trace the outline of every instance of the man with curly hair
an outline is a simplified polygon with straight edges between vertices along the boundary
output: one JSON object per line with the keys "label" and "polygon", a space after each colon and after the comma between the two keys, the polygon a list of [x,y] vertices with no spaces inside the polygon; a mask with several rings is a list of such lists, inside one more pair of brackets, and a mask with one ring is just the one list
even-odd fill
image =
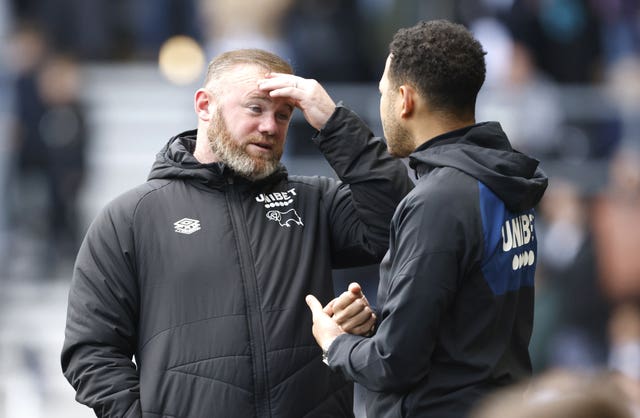
{"label": "man with curly hair", "polygon": [[380,109],[388,150],[396,157],[407,157],[418,178],[416,186],[400,203],[391,221],[390,246],[380,268],[377,333],[369,337],[345,333],[335,322],[340,306],[360,294],[356,283],[333,304],[333,318],[328,315],[314,296],[309,295],[306,300],[313,313],[313,332],[330,368],[365,386],[367,417],[464,417],[481,397],[497,388],[509,385],[531,375],[531,365],[528,349],[533,319],[534,284],[537,244],[534,208],[546,189],[547,179],[535,160],[514,150],[498,122],[475,122],[476,97],[484,81],[486,68],[482,46],[463,25],[440,20],[423,22],[397,32],[390,45],[390,51],[379,87],[381,95]]}

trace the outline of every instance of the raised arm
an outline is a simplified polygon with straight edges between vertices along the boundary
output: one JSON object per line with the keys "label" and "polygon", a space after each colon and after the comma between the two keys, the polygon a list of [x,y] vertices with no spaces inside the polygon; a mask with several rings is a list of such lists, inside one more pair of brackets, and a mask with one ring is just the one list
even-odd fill
{"label": "raised arm", "polygon": [[315,81],[291,75],[278,74],[261,82],[260,87],[274,97],[288,97],[294,100],[312,126],[319,130],[313,139],[341,181],[338,186],[327,191],[325,200],[332,228],[334,268],[361,265],[365,257],[370,264],[379,262],[388,247],[389,223],[397,205],[413,186],[405,166],[401,161],[390,156],[383,139],[375,137],[366,124],[353,112],[340,104],[336,106],[321,85]]}

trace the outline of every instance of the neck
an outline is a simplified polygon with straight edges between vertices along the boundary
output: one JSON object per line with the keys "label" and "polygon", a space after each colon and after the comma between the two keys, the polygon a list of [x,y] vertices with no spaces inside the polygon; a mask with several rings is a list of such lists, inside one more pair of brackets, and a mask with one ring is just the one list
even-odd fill
{"label": "neck", "polygon": [[209,144],[209,140],[206,133],[208,129],[199,127],[197,131],[196,144],[195,149],[193,153],[194,157],[202,164],[207,164],[219,161],[217,157],[213,152]]}
{"label": "neck", "polygon": [[453,118],[440,115],[430,115],[425,117],[417,118],[412,130],[410,129],[416,148],[434,138],[446,133],[475,124],[475,118],[472,116],[468,118]]}

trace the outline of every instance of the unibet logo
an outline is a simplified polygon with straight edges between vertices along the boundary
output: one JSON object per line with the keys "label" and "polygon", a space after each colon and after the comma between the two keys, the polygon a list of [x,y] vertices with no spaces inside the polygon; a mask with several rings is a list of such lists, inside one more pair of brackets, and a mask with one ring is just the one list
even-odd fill
{"label": "unibet logo", "polygon": [[295,188],[289,189],[291,190],[280,192],[276,192],[268,194],[261,194],[256,197],[256,201],[261,203],[264,202],[265,208],[280,207],[287,206],[294,202],[292,196],[296,196]]}
{"label": "unibet logo", "polygon": [[532,266],[535,261],[535,255],[534,251],[531,250],[527,251],[522,252],[524,253],[514,255],[512,262],[512,268],[514,271],[526,266]]}
{"label": "unibet logo", "polygon": [[[502,237],[502,246],[504,253],[519,248],[530,243],[535,239],[534,230],[534,214],[525,214],[505,221],[501,229]],[[535,252],[532,250],[526,250],[514,255],[512,261],[512,268],[514,271],[527,266],[532,266],[535,262]]]}
{"label": "unibet logo", "polygon": [[525,214],[506,221],[501,229],[502,236],[503,250],[505,253],[512,249],[520,247],[527,244],[534,239],[533,228],[534,215],[530,214]]}

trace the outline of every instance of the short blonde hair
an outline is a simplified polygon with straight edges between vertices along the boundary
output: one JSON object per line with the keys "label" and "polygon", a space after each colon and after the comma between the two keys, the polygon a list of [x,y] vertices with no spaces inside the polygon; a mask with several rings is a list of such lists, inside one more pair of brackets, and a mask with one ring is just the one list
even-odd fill
{"label": "short blonde hair", "polygon": [[290,64],[276,54],[260,49],[239,49],[225,52],[215,57],[208,65],[207,73],[204,82],[204,86],[207,86],[211,81],[219,79],[223,75],[230,71],[234,67],[241,64],[250,65],[255,65],[263,67],[266,71],[293,74],[293,70]]}

